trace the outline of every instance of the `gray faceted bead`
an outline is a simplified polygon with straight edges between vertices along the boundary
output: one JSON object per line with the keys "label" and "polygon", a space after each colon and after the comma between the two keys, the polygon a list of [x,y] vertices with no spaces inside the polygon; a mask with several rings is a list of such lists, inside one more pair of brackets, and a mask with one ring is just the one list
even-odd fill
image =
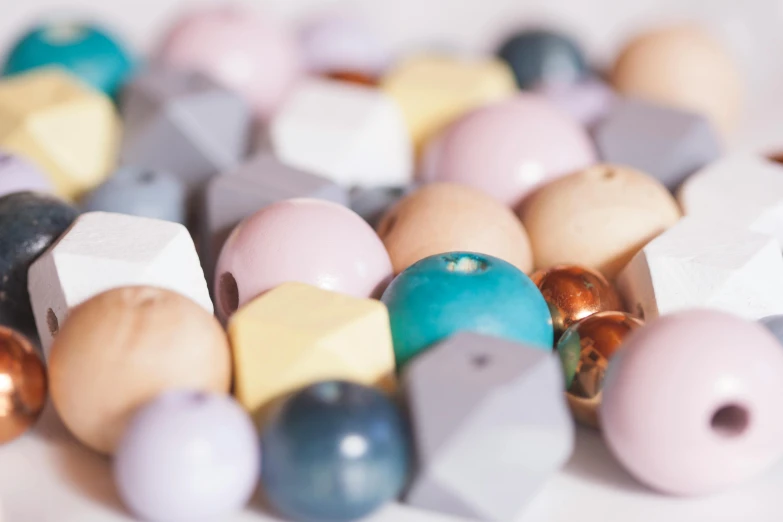
{"label": "gray faceted bead", "polygon": [[718,158],[721,153],[721,145],[718,136],[706,118],[696,114],[642,100],[629,98],[617,102],[604,120],[595,129],[595,141],[602,160],[608,163],[631,166],[657,179],[669,189],[673,191],[692,173]]}
{"label": "gray faceted bead", "polygon": [[410,185],[411,186],[387,187],[356,187],[352,188],[349,194],[350,208],[359,215],[374,228],[389,208],[414,190],[416,186]]}
{"label": "gray faceted bead", "polygon": [[777,338],[779,342],[783,345],[783,315],[772,315],[759,320],[760,323],[765,327]]}
{"label": "gray faceted bead", "polygon": [[513,521],[551,474],[561,468],[572,454],[574,442],[574,425],[565,401],[562,365],[553,353],[498,338],[465,332],[460,333],[437,345],[415,359],[406,367],[403,377],[404,388],[408,398],[418,460],[418,469],[405,499],[408,504],[453,515],[488,521]]}

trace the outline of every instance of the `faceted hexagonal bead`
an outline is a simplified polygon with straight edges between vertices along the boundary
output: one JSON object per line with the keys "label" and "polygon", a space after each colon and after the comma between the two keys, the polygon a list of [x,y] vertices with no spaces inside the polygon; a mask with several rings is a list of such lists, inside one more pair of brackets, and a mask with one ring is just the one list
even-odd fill
{"label": "faceted hexagonal bead", "polygon": [[563,370],[555,354],[498,338],[465,332],[453,336],[412,361],[404,372],[403,383],[409,402],[418,459],[418,471],[405,498],[409,504],[462,517],[487,521],[513,521],[547,479],[565,464],[573,451],[574,427],[564,396]]}
{"label": "faceted hexagonal bead", "polygon": [[166,170],[181,178],[190,190],[199,188],[213,175],[238,163],[244,156],[249,145],[251,114],[244,101],[236,94],[218,85],[212,80],[198,73],[155,67],[139,75],[124,89],[121,99],[121,110],[126,125],[120,157],[124,163]]}
{"label": "faceted hexagonal bead", "polygon": [[750,319],[756,319],[783,313],[783,261],[778,243],[773,237],[752,232],[728,219],[718,220],[687,216],[678,223],[650,242],[636,255],[619,275],[617,285],[631,312],[646,320],[690,308],[708,308],[722,310]]}
{"label": "faceted hexagonal bead", "polygon": [[687,176],[718,158],[721,152],[721,146],[718,136],[706,118],[696,114],[638,99],[625,99],[617,102],[605,118],[597,125],[594,136],[600,155],[605,162],[633,167],[654,177],[671,190],[676,189]]}
{"label": "faceted hexagonal bead", "polygon": [[274,401],[306,385],[323,380],[347,380],[391,391],[395,388],[394,357],[387,310],[380,301],[358,298],[324,290],[301,283],[283,284],[257,298],[238,310],[228,322],[228,332],[234,355],[236,397],[248,411],[263,418]]}
{"label": "faceted hexagonal bead", "polygon": [[326,177],[338,183],[349,185],[376,186],[402,185],[410,181],[413,174],[413,155],[409,134],[399,108],[391,98],[378,89],[331,80],[315,79],[303,83],[291,96],[271,123],[270,136],[276,155],[286,164]]}
{"label": "faceted hexagonal bead", "polygon": [[0,80],[0,148],[26,157],[31,160],[49,176],[58,194],[66,199],[74,199],[101,183],[110,173],[115,165],[120,126],[113,104],[106,95],[85,85],[64,71],[46,68]]}
{"label": "faceted hexagonal bead", "polygon": [[72,308],[92,297],[109,289],[126,286],[143,285],[163,288],[185,295],[212,313],[213,309],[203,272],[191,237],[186,228],[178,223],[129,215],[103,212],[91,212],[81,215],[61,237],[30,266],[28,284],[37,329],[46,355],[56,334]]}

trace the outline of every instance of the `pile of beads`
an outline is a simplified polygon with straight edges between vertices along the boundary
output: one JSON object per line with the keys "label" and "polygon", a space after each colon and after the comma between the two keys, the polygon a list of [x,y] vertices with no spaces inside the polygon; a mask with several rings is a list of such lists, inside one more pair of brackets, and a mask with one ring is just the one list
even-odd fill
{"label": "pile of beads", "polygon": [[694,26],[667,27],[631,40],[603,78],[571,37],[541,28],[518,31],[493,56],[465,57],[440,52],[396,57],[360,20],[334,14],[311,20],[298,33],[262,13],[230,6],[204,8],[177,19],[144,66],[112,34],[86,23],[53,23],[30,29],[9,51],[0,80],[0,337],[0,443],[10,443],[34,425],[49,395],[62,423],[85,447],[112,458],[116,488],[131,514],[149,521],[223,520],[260,490],[266,508],[294,522],[355,521],[396,500],[427,510],[485,521],[513,522],[544,483],[573,453],[576,423],[600,432],[617,460],[639,481],[660,492],[681,495],[708,494],[749,480],[783,457],[782,421],[783,371],[783,166],[763,157],[723,153],[741,111],[740,76],[718,43]]}

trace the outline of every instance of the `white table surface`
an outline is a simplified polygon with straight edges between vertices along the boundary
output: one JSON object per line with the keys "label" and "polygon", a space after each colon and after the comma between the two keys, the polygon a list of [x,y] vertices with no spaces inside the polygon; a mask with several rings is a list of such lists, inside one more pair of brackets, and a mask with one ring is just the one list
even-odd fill
{"label": "white table surface", "polygon": [[[245,0],[250,4],[263,5],[281,16],[295,20],[306,13],[334,7],[349,8],[365,16],[398,51],[434,43],[468,51],[491,49],[501,33],[516,25],[544,22],[567,29],[581,38],[594,62],[608,64],[624,40],[636,30],[668,21],[699,20],[723,40],[739,62],[747,80],[746,119],[730,148],[761,152],[783,147],[783,0],[547,0]],[[517,522],[701,522],[771,522],[783,519],[783,463],[755,481],[726,493],[705,498],[687,499],[662,496],[640,486],[618,466],[595,431],[579,431],[576,450],[569,464],[546,484]],[[0,522],[116,522],[132,520],[121,506],[111,480],[109,461],[76,444],[49,406],[35,430],[12,444],[0,447]],[[151,50],[160,31],[174,14],[191,2],[177,0],[0,0],[0,49],[4,49],[17,32],[37,18],[65,12],[85,13],[114,26],[137,50]],[[372,517],[371,522],[456,522],[451,518],[393,505]],[[255,502],[244,512],[220,522],[269,522],[276,519],[264,514]]]}

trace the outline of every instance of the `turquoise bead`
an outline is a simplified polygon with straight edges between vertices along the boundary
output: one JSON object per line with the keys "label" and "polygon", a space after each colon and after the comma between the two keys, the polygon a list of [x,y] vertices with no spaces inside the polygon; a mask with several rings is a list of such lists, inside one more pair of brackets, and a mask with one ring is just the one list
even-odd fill
{"label": "turquoise bead", "polygon": [[468,331],[517,341],[549,351],[552,351],[554,335],[552,318],[546,302],[535,284],[521,271],[509,263],[488,255],[466,252],[454,252],[427,257],[414,264],[397,276],[383,294],[382,299],[389,311],[396,360],[399,368],[431,345],[461,331]]}
{"label": "turquoise bead", "polygon": [[134,67],[133,61],[129,54],[114,37],[98,27],[85,24],[58,24],[37,27],[26,33],[13,45],[3,69],[3,75],[11,75],[46,66],[58,66],[67,70],[87,83],[113,97],[131,74]]}

